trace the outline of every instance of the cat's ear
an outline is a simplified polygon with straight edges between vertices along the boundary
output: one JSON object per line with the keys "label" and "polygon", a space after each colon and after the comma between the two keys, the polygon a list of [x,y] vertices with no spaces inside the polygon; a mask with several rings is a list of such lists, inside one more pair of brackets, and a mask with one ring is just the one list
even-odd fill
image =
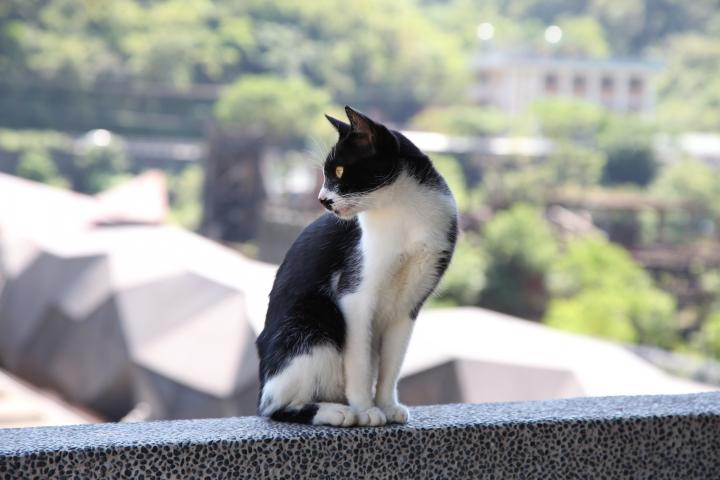
{"label": "cat's ear", "polygon": [[362,148],[370,148],[373,152],[380,151],[387,153],[391,153],[396,152],[399,146],[396,138],[387,127],[370,119],[370,118],[346,105],[345,110],[349,120],[351,129],[347,140],[351,142],[356,146]]}
{"label": "cat's ear", "polygon": [[347,115],[351,125],[353,132],[361,134],[372,135],[374,134],[375,127],[375,123],[370,119],[361,113],[356,111],[349,106],[345,106],[345,111]]}
{"label": "cat's ear", "polygon": [[348,134],[351,129],[350,125],[329,115],[325,114],[325,116],[331,124],[338,132],[339,138],[343,138]]}
{"label": "cat's ear", "polygon": [[345,106],[345,111],[350,122],[352,136],[354,143],[360,146],[366,146],[371,147],[375,145],[378,126],[371,119],[348,106]]}

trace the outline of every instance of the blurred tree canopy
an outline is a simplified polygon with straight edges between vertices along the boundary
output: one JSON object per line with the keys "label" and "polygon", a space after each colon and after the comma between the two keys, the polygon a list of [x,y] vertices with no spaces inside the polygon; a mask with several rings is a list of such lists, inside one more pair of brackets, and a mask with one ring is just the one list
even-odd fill
{"label": "blurred tree canopy", "polygon": [[558,98],[554,99],[539,100],[532,105],[531,112],[539,123],[542,133],[551,138],[558,138],[576,141],[590,142],[601,132],[607,121],[607,114],[605,110],[594,104],[581,100],[569,98]]}
{"label": "blurred tree canopy", "polygon": [[458,240],[452,260],[436,292],[435,297],[441,304],[460,305],[479,305],[482,292],[486,285],[487,256],[480,236],[472,233],[463,233]]}
{"label": "blurred tree canopy", "polygon": [[30,180],[60,187],[67,188],[69,185],[68,181],[60,175],[56,166],[47,150],[36,147],[24,151],[20,156],[17,168],[15,173],[20,177]]}
{"label": "blurred tree canopy", "polygon": [[480,300],[480,305],[525,318],[538,318],[544,310],[547,299],[546,295],[544,277],[557,252],[557,244],[550,229],[539,210],[524,204],[516,204],[511,209],[501,212],[488,223],[484,233],[488,264],[486,272],[486,285]]}
{"label": "blurred tree canopy", "polygon": [[512,125],[512,117],[508,114],[492,107],[482,107],[470,105],[455,105],[446,107],[432,106],[421,111],[410,120],[409,128],[419,130],[434,131],[457,135],[481,136],[500,135],[508,133]]}
{"label": "blurred tree canopy", "polygon": [[565,252],[549,267],[548,286],[553,296],[544,318],[544,323],[567,330],[587,333],[622,341],[652,344],[670,348],[677,340],[674,322],[675,302],[671,296],[655,287],[651,278],[630,256],[624,249],[598,237],[572,241]]}
{"label": "blurred tree canopy", "polygon": [[321,129],[327,130],[327,125],[322,112],[327,112],[331,104],[331,99],[325,91],[314,87],[300,77],[296,77],[285,79],[267,75],[248,75],[241,78],[223,91],[215,107],[215,115],[222,125],[259,131],[276,141],[303,139],[306,135],[314,133]]}
{"label": "blurred tree canopy", "polygon": [[648,185],[654,178],[659,168],[658,161],[656,157],[651,126],[643,122],[630,118],[615,117],[605,130],[600,135],[599,146],[608,157],[603,172],[603,183],[610,185],[617,184],[634,184],[642,186]]}
{"label": "blurred tree canopy", "polygon": [[[89,123],[94,103],[72,92],[88,90],[96,93],[108,108],[139,110],[151,107],[133,99],[149,90],[173,105],[185,99],[203,103],[203,99],[215,98],[211,86],[224,86],[245,75],[267,75],[282,78],[301,78],[311,86],[323,90],[339,104],[351,103],[364,109],[381,111],[386,118],[402,122],[428,103],[461,101],[469,78],[464,51],[456,37],[436,27],[411,0],[388,3],[378,0],[357,3],[351,8],[337,0],[309,2],[251,0],[244,2],[200,0],[119,0],[103,2],[76,0],[9,0],[0,6],[0,93],[7,97],[4,107],[19,110],[19,97],[29,97],[30,104],[15,123],[36,121],[52,114],[52,110],[32,102],[33,87],[50,85],[57,89],[54,102],[74,111],[66,118]],[[120,132],[125,117],[111,119]],[[129,95],[111,94],[121,91]]]}
{"label": "blurred tree canopy", "polygon": [[693,204],[698,208],[704,209],[707,214],[720,220],[720,178],[715,170],[705,164],[693,159],[685,159],[664,167],[651,186],[651,191],[664,198],[683,199]]}
{"label": "blurred tree canopy", "polygon": [[[401,124],[426,107],[446,108],[462,104],[470,78],[468,59],[481,46],[475,33],[479,22],[492,22],[496,35],[485,45],[511,49],[529,45],[537,50],[598,57],[648,55],[665,58],[667,68],[660,83],[658,109],[667,124],[681,128],[717,128],[720,116],[720,91],[717,86],[720,11],[715,1],[647,0],[628,2],[617,0],[490,0],[481,4],[470,0],[371,0],[348,5],[338,0],[320,0],[312,2],[249,0],[240,3],[227,0],[117,0],[102,2],[82,0],[6,0],[0,4],[0,110],[15,112],[0,118],[7,126],[45,128],[53,126],[50,119],[58,108],[65,110],[65,126],[83,130],[101,126],[122,132],[140,124],[144,129],[162,128],[150,113],[160,108],[171,113],[165,119],[164,130],[184,131],[202,135],[202,118],[209,113],[219,87],[229,85],[243,75],[269,75],[285,78],[301,77],[312,86],[326,91],[335,104],[352,104]],[[495,132],[506,129],[506,122],[492,111],[484,115],[457,109],[432,122],[446,123],[449,132]],[[542,39],[542,31],[552,23],[564,29],[563,41],[551,47]]]}

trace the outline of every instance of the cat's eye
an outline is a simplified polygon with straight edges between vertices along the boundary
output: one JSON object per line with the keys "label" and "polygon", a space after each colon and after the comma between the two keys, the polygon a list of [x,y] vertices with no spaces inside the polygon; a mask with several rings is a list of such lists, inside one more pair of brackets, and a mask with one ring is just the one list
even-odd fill
{"label": "cat's eye", "polygon": [[337,166],[335,170],[335,174],[337,178],[342,178],[343,172],[344,172],[344,168],[341,166]]}

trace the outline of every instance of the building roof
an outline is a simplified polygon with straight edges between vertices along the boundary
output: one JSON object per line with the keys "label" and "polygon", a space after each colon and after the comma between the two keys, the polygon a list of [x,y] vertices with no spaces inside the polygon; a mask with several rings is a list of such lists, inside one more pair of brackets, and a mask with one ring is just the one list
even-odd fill
{"label": "building roof", "polygon": [[517,66],[551,68],[562,68],[582,70],[599,70],[616,71],[620,70],[650,73],[661,71],[662,63],[643,59],[623,58],[599,58],[567,57],[563,56],[517,53],[484,52],[476,55],[472,61],[472,67],[476,69],[481,68],[498,68],[510,66]]}
{"label": "building roof", "polygon": [[[226,248],[183,229],[167,226],[121,226],[25,240],[32,245],[21,268],[10,269],[0,300],[0,362],[33,383],[60,391],[64,396],[115,419],[122,417],[138,402],[149,404],[151,418],[175,418],[254,413],[257,388],[257,360],[249,318],[264,318],[268,291],[275,273],[272,266],[249,260]],[[240,402],[237,397],[252,398],[249,402]]]}
{"label": "building roof", "polygon": [[0,173],[0,236],[7,233],[37,236],[54,235],[86,229],[101,224],[124,223],[157,224],[165,222],[168,213],[167,192],[164,175],[158,171],[149,171],[96,196],[87,195],[6,174]]}
{"label": "building roof", "polygon": [[55,394],[35,388],[6,372],[0,370],[0,428],[14,428],[38,426],[46,426],[80,424],[100,422],[99,418],[77,407],[72,406],[61,400]]}
{"label": "building roof", "polygon": [[598,396],[689,393],[717,390],[717,388],[669,375],[620,344],[601,339],[566,332],[488,310],[470,307],[447,309],[425,309],[418,318],[402,373],[404,377],[411,378],[436,369],[441,375],[428,375],[424,382],[431,385],[454,374],[459,397],[447,400],[454,402],[477,402],[546,399],[576,396]]}

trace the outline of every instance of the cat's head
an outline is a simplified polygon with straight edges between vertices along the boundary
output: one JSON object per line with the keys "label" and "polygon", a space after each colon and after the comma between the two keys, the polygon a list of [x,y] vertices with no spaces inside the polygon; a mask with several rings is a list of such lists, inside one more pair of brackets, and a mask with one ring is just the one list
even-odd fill
{"label": "cat's head", "polygon": [[397,139],[387,127],[346,106],[345,109],[349,123],[325,115],[339,133],[338,140],[329,153],[324,164],[324,183],[318,198],[325,208],[341,218],[348,219],[353,217],[358,213],[373,207],[379,193],[393,183],[397,178],[401,169],[398,152],[399,146]]}

